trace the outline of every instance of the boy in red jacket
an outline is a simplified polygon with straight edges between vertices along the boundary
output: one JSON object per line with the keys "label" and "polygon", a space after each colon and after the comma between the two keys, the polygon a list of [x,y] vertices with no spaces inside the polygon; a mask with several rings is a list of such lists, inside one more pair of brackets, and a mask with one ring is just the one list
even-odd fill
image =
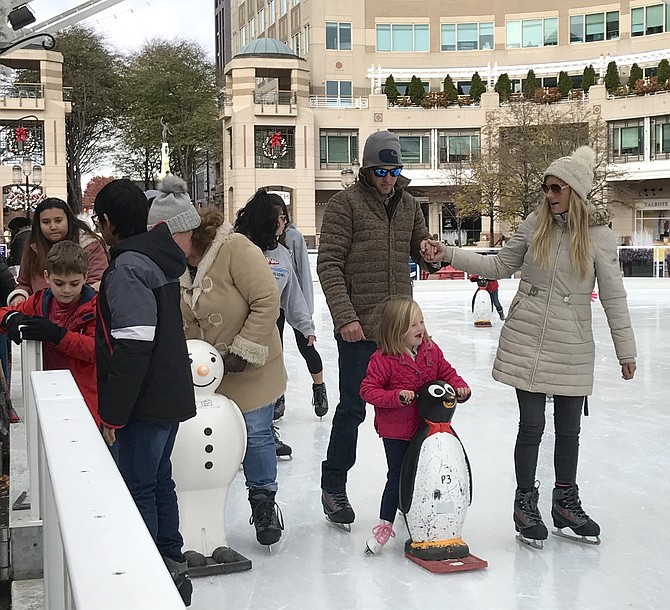
{"label": "boy in red jacket", "polygon": [[0,329],[8,334],[15,343],[20,344],[22,339],[43,341],[43,370],[70,370],[98,427],[101,423],[98,414],[95,357],[96,292],[84,283],[88,267],[88,255],[79,245],[69,241],[63,241],[54,245],[47,256],[45,278],[50,287],[36,292],[18,305],[0,308]]}
{"label": "boy in red jacket", "polygon": [[381,307],[377,341],[379,348],[370,358],[366,375],[360,387],[361,398],[374,406],[375,415],[374,422],[375,429],[383,441],[388,467],[387,482],[383,493],[380,510],[380,523],[372,529],[373,536],[367,541],[367,551],[376,554],[395,533],[392,528],[399,502],[399,488],[401,467],[411,439],[421,422],[415,401],[415,392],[426,382],[437,380],[445,381],[453,387],[460,402],[465,402],[470,396],[471,391],[467,384],[446,360],[438,346],[427,335],[421,310],[418,304],[408,297],[398,296],[387,299]]}

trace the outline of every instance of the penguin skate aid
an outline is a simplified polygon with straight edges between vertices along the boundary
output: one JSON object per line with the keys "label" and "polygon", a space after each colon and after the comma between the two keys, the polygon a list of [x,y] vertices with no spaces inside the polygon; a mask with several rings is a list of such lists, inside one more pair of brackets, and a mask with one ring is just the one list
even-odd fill
{"label": "penguin skate aid", "polygon": [[[377,554],[395,535],[393,525],[400,502],[411,537],[405,551],[422,559],[437,559],[447,546],[457,557],[459,551],[466,557],[469,553],[467,546],[460,540],[460,527],[469,500],[470,478],[465,454],[460,443],[451,432],[450,421],[457,399],[464,401],[470,397],[470,388],[446,360],[440,349],[427,335],[422,310],[410,297],[394,297],[382,302],[379,311],[378,348],[371,357],[360,389],[361,397],[375,408],[374,426],[384,445],[388,469],[386,485],[382,496],[378,524],[374,528],[365,548],[368,554]],[[426,464],[438,460],[441,465],[439,480],[435,480]],[[447,545],[440,545],[438,539],[452,541]],[[454,510],[442,510],[448,505]],[[439,512],[445,517],[440,521]],[[420,426],[422,418],[426,423]]]}
{"label": "penguin skate aid", "polygon": [[632,380],[636,370],[636,346],[620,269],[615,237],[605,217],[597,212],[587,196],[593,187],[596,153],[584,145],[568,156],[553,161],[544,173],[542,187],[545,197],[496,255],[484,256],[435,243],[436,258],[449,263],[457,269],[492,279],[508,277],[520,270],[519,286],[502,327],[493,373],[494,379],[516,389],[519,412],[519,425],[514,455],[517,487],[514,500],[513,521],[521,542],[541,549],[548,533],[540,512],[541,495],[535,474],[544,427],[547,396],[552,395],[555,427],[554,461],[555,467],[555,488],[552,492],[551,513],[556,535],[597,545],[601,529],[583,509],[576,479],[582,414],[588,415],[588,398],[593,392],[594,380],[595,344],[591,327],[592,292],[597,280],[601,295],[607,295],[599,301],[605,311],[623,380]]}

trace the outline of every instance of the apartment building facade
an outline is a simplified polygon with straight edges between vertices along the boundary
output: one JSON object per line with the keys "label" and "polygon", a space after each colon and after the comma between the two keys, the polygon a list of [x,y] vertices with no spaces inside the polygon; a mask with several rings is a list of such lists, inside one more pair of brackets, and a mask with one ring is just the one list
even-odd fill
{"label": "apartment building facade", "polygon": [[[452,191],[451,167],[479,154],[487,113],[499,106],[498,96],[491,91],[501,73],[508,74],[517,93],[529,69],[533,69],[541,86],[556,87],[559,72],[566,71],[578,88],[584,68],[591,64],[602,79],[609,61],[615,61],[624,84],[634,63],[650,78],[662,59],[670,59],[670,7],[663,2],[633,0],[607,3],[569,0],[550,6],[530,0],[507,1],[479,0],[463,3],[423,0],[392,2],[377,0],[342,0],[334,4],[317,0],[216,0],[230,4],[225,27],[230,27],[231,58],[223,68],[221,110],[224,133],[223,201],[226,213],[230,218],[260,187],[268,187],[285,195],[296,222],[311,244],[317,244],[324,203],[342,187],[342,170],[356,169],[366,137],[376,130],[387,129],[399,134],[410,190],[421,199],[431,232],[444,238],[453,226],[450,217]],[[612,96],[600,85],[577,102],[606,121],[609,134],[609,161],[630,198],[630,206],[615,210],[614,228],[624,240],[645,230],[659,240],[670,224],[670,91],[641,96]],[[381,91],[386,78],[392,74],[401,93],[414,75],[420,77],[427,91],[441,91],[445,76],[450,74],[460,93],[467,96],[473,72],[477,71],[489,89],[478,104],[427,109],[389,105]],[[476,238],[480,224],[469,227]]]}

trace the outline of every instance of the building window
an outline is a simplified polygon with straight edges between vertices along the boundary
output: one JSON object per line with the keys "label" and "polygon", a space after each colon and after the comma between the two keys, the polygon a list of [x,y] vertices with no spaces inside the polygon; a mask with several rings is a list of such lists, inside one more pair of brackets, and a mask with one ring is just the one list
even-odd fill
{"label": "building window", "polygon": [[393,131],[399,138],[401,149],[401,157],[405,166],[421,166],[430,167],[430,132],[403,131]]}
{"label": "building window", "polygon": [[514,20],[506,22],[506,48],[532,48],[544,46],[556,46],[558,43],[558,18],[546,18],[544,19]]}
{"label": "building window", "polygon": [[268,10],[269,14],[268,19],[268,25],[273,25],[275,22],[276,17],[275,10],[275,0],[269,0],[268,5]]}
{"label": "building window", "polygon": [[294,52],[297,56],[301,56],[301,35],[299,31],[295,36],[292,37],[292,48]]}
{"label": "building window", "polygon": [[320,159],[321,169],[339,169],[351,165],[353,161],[358,160],[358,130],[320,130]]}
{"label": "building window", "polygon": [[243,47],[245,46],[247,42],[246,31],[246,26],[242,26],[240,29],[240,46]]}
{"label": "building window", "polygon": [[478,130],[445,130],[438,133],[438,152],[440,165],[447,164],[468,162],[479,157],[480,151],[480,135]]}
{"label": "building window", "polygon": [[493,48],[493,22],[477,23],[441,24],[441,51],[467,50],[485,50]]}
{"label": "building window", "polygon": [[280,17],[286,15],[287,11],[287,0],[279,0],[280,2]]}
{"label": "building window", "polygon": [[265,9],[261,8],[258,14],[258,30],[259,34],[265,31]]}
{"label": "building window", "polygon": [[[295,169],[295,150],[294,127],[274,127],[264,126],[262,127],[255,127],[255,168],[271,169],[273,168],[284,169]],[[273,142],[275,146],[270,146]]]}
{"label": "building window", "polygon": [[350,107],[353,105],[352,90],[352,81],[326,81],[326,102],[328,107]]}
{"label": "building window", "polygon": [[249,29],[248,31],[249,39],[252,40],[255,38],[255,20],[253,16],[249,21]]}
{"label": "building window", "polygon": [[306,54],[309,53],[310,45],[310,27],[309,25],[305,25],[303,29],[303,40],[304,50]]}
{"label": "building window", "polygon": [[405,52],[429,52],[429,24],[377,24],[376,29],[376,51]]}
{"label": "building window", "polygon": [[351,50],[351,23],[341,22],[326,22],[326,49],[331,50]]}
{"label": "building window", "polygon": [[659,159],[670,159],[670,116],[663,116],[661,117],[652,117],[651,121],[652,127],[652,158]]}
{"label": "building window", "polygon": [[606,40],[619,39],[619,11],[611,11],[606,13]]}
{"label": "building window", "polygon": [[610,124],[611,144],[611,150],[614,160],[621,161],[634,161],[643,159],[644,155],[644,128],[641,120],[635,120],[618,122]]}
{"label": "building window", "polygon": [[650,6],[635,8],[631,8],[631,36],[634,37],[661,33],[668,30],[666,23],[670,16],[666,13],[670,13],[665,7],[666,14],[664,16],[664,3]]}
{"label": "building window", "polygon": [[606,13],[598,13],[582,15],[574,15],[570,17],[570,43],[594,42],[619,38],[619,11],[611,11]]}

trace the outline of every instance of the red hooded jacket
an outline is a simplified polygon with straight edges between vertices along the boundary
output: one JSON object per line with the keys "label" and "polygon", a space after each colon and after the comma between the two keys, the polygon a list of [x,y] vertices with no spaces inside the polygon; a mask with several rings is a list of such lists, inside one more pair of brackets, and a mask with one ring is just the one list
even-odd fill
{"label": "red hooded jacket", "polygon": [[[61,341],[57,345],[45,344],[45,349],[52,349],[58,351],[65,359],[68,367],[97,425],[101,425],[98,413],[97,384],[95,357],[95,337],[97,293],[90,287],[85,285],[82,290],[81,297],[76,313],[70,318],[66,333]],[[54,298],[50,288],[35,292],[19,305],[0,308],[0,321],[11,311],[18,311],[25,315],[43,317],[48,318],[50,300]]]}
{"label": "red hooded jacket", "polygon": [[468,387],[466,383],[445,359],[439,347],[434,343],[424,340],[418,349],[415,361],[409,354],[397,355],[382,354],[380,350],[375,351],[370,359],[365,377],[360,387],[361,398],[374,406],[375,415],[374,422],[375,429],[381,438],[410,440],[416,431],[421,421],[415,401],[405,406],[399,401],[400,390],[418,391],[424,383],[440,379],[450,384],[453,388]]}

